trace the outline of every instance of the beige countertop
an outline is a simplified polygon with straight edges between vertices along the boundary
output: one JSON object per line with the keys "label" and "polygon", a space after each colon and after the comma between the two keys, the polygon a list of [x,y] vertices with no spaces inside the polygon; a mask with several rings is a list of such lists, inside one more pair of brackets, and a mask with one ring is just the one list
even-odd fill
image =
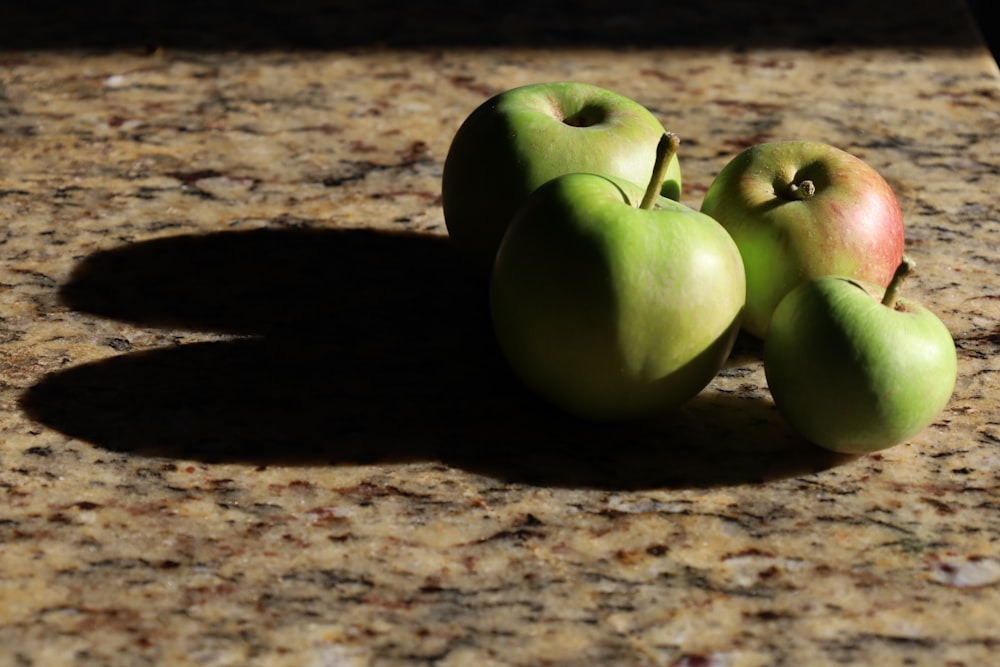
{"label": "beige countertop", "polygon": [[[228,32],[215,47],[157,32],[150,48],[38,28],[0,53],[0,665],[652,666],[985,665],[1000,656],[1000,360],[999,210],[1000,75],[961,3],[939,0],[888,14],[855,2],[814,35],[778,20],[770,33],[714,8],[703,25],[692,9],[661,35],[653,28],[668,17],[601,14],[566,24],[529,3],[500,17],[476,40],[454,15],[367,46],[376,10],[353,31],[327,14],[301,46],[267,38],[267,20],[243,43]],[[777,414],[766,388],[758,344],[742,338],[718,379],[679,412],[642,426],[592,426],[559,416],[526,395],[499,361],[485,316],[484,287],[461,272],[448,247],[439,199],[442,162],[457,124],[488,95],[519,84],[558,78],[593,82],[640,100],[681,137],[686,203],[696,206],[715,173],[742,147],[768,139],[815,138],[854,152],[880,171],[895,188],[906,216],[907,250],[920,266],[906,290],[941,316],[957,340],[960,375],[952,401],[934,424],[910,442],[868,457],[833,457],[799,440]],[[342,26],[328,49],[317,43],[330,25]]]}

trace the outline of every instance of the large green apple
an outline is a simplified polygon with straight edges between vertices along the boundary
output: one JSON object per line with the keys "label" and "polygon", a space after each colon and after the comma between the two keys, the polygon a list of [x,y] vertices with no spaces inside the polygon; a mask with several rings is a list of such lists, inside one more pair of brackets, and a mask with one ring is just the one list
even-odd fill
{"label": "large green apple", "polygon": [[706,192],[700,211],[715,218],[732,235],[741,252],[747,274],[747,301],[743,329],[763,339],[775,307],[790,289],[806,280],[825,275],[838,275],[879,284],[883,288],[888,284],[903,252],[904,238],[903,218],[896,196],[882,176],[864,161],[842,150],[820,142],[786,141],[761,144],[745,150],[724,166]]}
{"label": "large green apple", "polygon": [[738,331],[745,295],[744,271],[738,250],[725,230],[712,219],[684,205],[658,195],[666,161],[676,150],[676,137],[669,137],[657,155],[659,168],[647,189],[620,179],[592,174],[567,174],[551,180],[530,195],[514,217],[497,255],[490,285],[491,310],[498,343],[515,373],[542,398],[577,416],[597,421],[646,417],[676,407],[699,392],[715,376],[729,354]]}
{"label": "large green apple", "polygon": [[912,301],[897,297],[899,283],[911,266],[905,259],[886,291],[879,286],[842,277],[828,276],[810,280],[792,290],[776,308],[764,344],[764,363],[767,382],[777,407],[796,430],[819,446],[843,453],[867,453],[902,443],[926,428],[948,402],[956,381],[956,349],[948,329],[931,311]]}
{"label": "large green apple", "polygon": [[[457,131],[446,156],[442,180],[442,203],[448,234],[462,255],[484,272],[489,272],[502,237],[515,211],[532,191],[558,175],[585,171],[620,178],[645,185],[652,170],[656,144],[665,131],[660,121],[639,102],[597,86],[578,82],[552,82],[517,87],[490,98],[470,114]],[[679,199],[681,184],[680,168],[675,156],[670,164],[661,193],[673,199]]]}

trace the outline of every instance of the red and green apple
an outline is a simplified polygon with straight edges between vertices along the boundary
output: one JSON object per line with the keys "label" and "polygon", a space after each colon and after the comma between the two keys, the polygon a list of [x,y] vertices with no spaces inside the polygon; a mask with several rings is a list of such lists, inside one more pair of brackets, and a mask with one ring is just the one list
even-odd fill
{"label": "red and green apple", "polygon": [[825,275],[838,275],[887,286],[903,252],[904,230],[902,211],[892,188],[874,168],[850,153],[830,145],[812,141],[781,141],[760,144],[746,149],[728,162],[713,180],[704,197],[700,211],[716,219],[731,234],[742,255],[746,271],[747,299],[743,328],[758,338],[765,337],[774,308],[791,289],[807,280]]}

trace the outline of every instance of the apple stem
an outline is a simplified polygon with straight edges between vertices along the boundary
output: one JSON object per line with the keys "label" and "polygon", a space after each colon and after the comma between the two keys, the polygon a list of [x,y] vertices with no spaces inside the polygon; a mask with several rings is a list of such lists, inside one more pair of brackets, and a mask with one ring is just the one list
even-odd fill
{"label": "apple stem", "polygon": [[660,139],[656,149],[656,155],[652,175],[641,202],[639,208],[644,209],[652,209],[655,202],[661,191],[670,162],[678,150],[680,141],[676,134],[667,131]]}
{"label": "apple stem", "polygon": [[887,307],[894,308],[896,304],[901,286],[906,277],[912,273],[916,266],[914,262],[905,255],[903,255],[901,262],[895,271],[893,276],[885,292],[881,303]]}
{"label": "apple stem", "polygon": [[800,183],[791,183],[788,188],[788,192],[790,199],[797,200],[803,200],[811,198],[815,193],[816,190],[814,182],[810,180],[805,180]]}

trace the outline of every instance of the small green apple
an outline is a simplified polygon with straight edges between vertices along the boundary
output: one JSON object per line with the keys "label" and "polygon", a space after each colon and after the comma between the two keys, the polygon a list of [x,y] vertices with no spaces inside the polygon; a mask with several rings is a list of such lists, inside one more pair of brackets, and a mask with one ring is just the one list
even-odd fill
{"label": "small green apple", "polygon": [[552,179],[529,196],[514,217],[497,254],[490,285],[490,303],[494,329],[501,349],[514,372],[539,396],[570,413],[590,420],[614,420],[645,417],[676,407],[698,393],[715,376],[729,354],[738,331],[745,297],[745,276],[738,249],[724,229],[708,216],[659,194],[666,166],[676,153],[677,138],[666,134],[656,152],[654,174],[646,189],[623,180],[594,174],[569,174]]}
{"label": "small green apple", "polygon": [[902,254],[904,242],[903,216],[894,192],[879,173],[856,156],[824,143],[807,141],[780,141],[751,146],[726,164],[707,189],[700,211],[714,217],[733,237],[742,254],[747,275],[747,303],[743,323],[744,330],[763,339],[775,307],[788,291],[803,281],[824,275],[837,275],[875,283],[884,288],[890,280]]}
{"label": "small green apple", "polygon": [[764,367],[767,381],[777,408],[800,434],[821,447],[844,453],[867,453],[902,443],[926,428],[948,402],[956,381],[956,351],[952,335],[938,317],[920,304],[898,297],[899,285],[913,264],[905,257],[884,293],[880,286],[832,275],[807,281],[789,292],[776,309],[764,342]]}
{"label": "small green apple", "polygon": [[[470,114],[457,131],[446,156],[442,179],[442,205],[449,237],[470,264],[488,274],[506,228],[522,201],[539,186],[561,174],[587,172],[621,178],[631,182],[646,183],[652,170],[656,144],[665,131],[660,121],[640,103],[595,85],[578,82],[555,82],[526,85],[508,90],[487,100]],[[661,193],[673,199],[680,198],[681,178],[677,157],[671,160]]]}

